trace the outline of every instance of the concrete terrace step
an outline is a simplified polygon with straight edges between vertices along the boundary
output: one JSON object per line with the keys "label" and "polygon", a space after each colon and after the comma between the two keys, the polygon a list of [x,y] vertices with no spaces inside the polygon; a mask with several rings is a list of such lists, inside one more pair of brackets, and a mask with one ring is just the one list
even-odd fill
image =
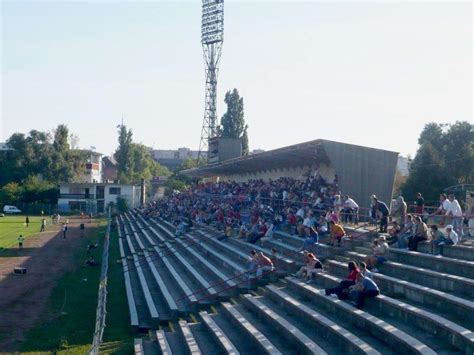
{"label": "concrete terrace step", "polygon": [[157,330],[156,332],[156,336],[158,344],[162,354],[165,355],[172,355],[172,351],[168,341],[164,330]]}
{"label": "concrete terrace step", "polygon": [[215,236],[207,232],[200,230],[195,230],[193,234],[199,237],[200,239],[205,241],[214,246],[230,257],[238,258],[242,263],[248,263],[249,259],[249,255],[241,251],[241,249],[233,246],[221,241],[217,240]]}
{"label": "concrete terrace step", "polygon": [[133,255],[134,264],[136,269],[141,287],[152,319],[159,319],[159,315],[150,292],[146,279],[142,270],[142,266],[140,265],[139,258],[135,255]]}
{"label": "concrete terrace step", "polygon": [[215,339],[221,348],[221,350],[228,354],[238,355],[239,353],[236,347],[229,339],[208,313],[205,311],[201,311],[199,314],[203,322],[207,327],[209,331]]}
{"label": "concrete terrace step", "polygon": [[[474,261],[474,248],[470,246],[458,245],[454,245],[452,246],[444,246],[444,250],[443,253],[445,257],[464,260],[469,261]],[[429,253],[431,249],[429,243],[421,243],[417,246],[419,251],[425,253]]]}
{"label": "concrete terrace step", "polygon": [[[399,263],[391,261],[388,261],[379,266],[381,273],[404,280],[416,283],[427,287],[469,296],[468,298],[472,298],[474,294],[474,280],[468,278],[430,270],[414,266]],[[356,252],[346,252],[347,257],[359,262],[363,261],[368,254],[364,254]]]}
{"label": "concrete terrace step", "polygon": [[418,252],[409,251],[391,248],[389,251],[389,259],[398,262],[431,269],[437,271],[461,276],[469,278],[474,278],[474,261],[469,261],[445,257],[426,254]]}
{"label": "concrete terrace step", "polygon": [[[181,246],[182,250],[187,253],[190,254],[204,266],[220,279],[221,281],[225,282],[228,286],[232,287],[236,286],[236,282],[230,278],[228,274],[223,273],[220,269],[215,266],[208,260],[208,256],[203,256],[196,250],[201,248],[196,244],[196,240],[189,238],[187,240],[183,240],[179,238],[175,238],[171,232],[170,232],[164,227],[158,224],[157,224],[169,237],[175,239],[176,245]],[[220,258],[219,260],[221,263],[222,261]]]}
{"label": "concrete terrace step", "polygon": [[[127,263],[124,256],[123,256],[121,261],[123,270],[125,286],[128,306],[129,310],[131,325],[134,326],[138,326],[139,322],[135,298],[134,299],[131,283],[130,276]],[[121,255],[124,255],[123,251],[122,240],[123,239],[119,238],[119,242],[120,250]]]}
{"label": "concrete terrace step", "polygon": [[[415,327],[413,334],[421,335],[425,332],[435,335],[432,339],[426,337],[422,338],[433,342],[433,347],[440,347],[437,351],[450,353],[454,352],[454,348],[446,349],[444,343],[467,354],[473,349],[474,334],[470,331],[446,319],[408,304],[402,302],[383,295],[379,295],[368,302],[365,308],[372,314],[381,317],[381,316],[396,319],[410,328]],[[342,280],[329,274],[316,274],[318,280],[323,282],[327,286],[333,287]],[[421,332],[416,330],[417,327]]]}
{"label": "concrete terrace step", "polygon": [[143,345],[143,340],[140,338],[136,339],[134,339],[134,354],[137,355],[145,355]]}
{"label": "concrete terrace step", "polygon": [[289,341],[297,348],[298,352],[305,354],[326,354],[326,352],[317,344],[292,324],[265,305],[257,298],[247,294],[248,295],[241,295],[245,305],[262,316],[268,321],[273,323],[276,329]]}
{"label": "concrete terrace step", "polygon": [[325,296],[324,290],[316,288],[305,283],[293,277],[287,277],[288,286],[297,292],[302,294],[316,304],[323,306],[335,313],[341,318],[366,331],[395,349],[399,349],[400,353],[417,354],[435,354],[435,352],[429,347],[410,335],[394,326],[364,311],[360,310],[345,302],[329,297]]}
{"label": "concrete terrace step", "polygon": [[[176,272],[175,268],[171,266],[172,271],[170,271],[171,274],[175,273],[179,276],[180,275],[188,275],[193,278],[196,283],[199,290],[203,290],[204,294],[187,293],[188,297],[191,302],[197,301],[194,299],[191,301],[192,294],[197,297],[209,294],[214,296],[217,292],[209,283],[181,254],[174,246],[169,243],[165,241],[165,245],[167,246],[170,253],[167,257],[162,253],[158,247],[154,246],[153,248],[155,251],[161,258],[165,264],[167,266],[171,265],[171,259],[175,259],[175,263],[179,263],[180,267],[179,268],[183,267],[183,272]],[[186,281],[182,284],[180,283],[181,288],[186,285]],[[152,230],[153,234],[157,231]],[[142,232],[146,231],[143,228]],[[169,259],[169,263],[167,262]]]}
{"label": "concrete terrace step", "polygon": [[154,263],[150,259],[150,255],[147,253],[145,253],[145,257],[150,267],[153,276],[169,309],[171,313],[171,317],[175,317],[178,312],[178,307],[168,288],[159,273]]}
{"label": "concrete terrace step", "polygon": [[194,355],[198,355],[202,353],[196,340],[187,322],[183,320],[179,320],[178,325],[179,325],[178,330],[181,334],[184,339],[185,343],[190,354]]}
{"label": "concrete terrace step", "polygon": [[229,303],[225,302],[221,304],[224,312],[235,325],[251,339],[258,353],[277,354],[282,354],[271,342],[268,338],[267,338],[256,328],[233,306]]}
{"label": "concrete terrace step", "polygon": [[[426,307],[430,307],[431,310],[457,316],[450,319],[455,322],[459,319],[463,320],[468,324],[474,317],[474,302],[469,301],[440,291],[435,290],[405,281],[401,281],[392,277],[377,273],[373,273],[373,278],[377,283],[382,291],[389,294],[403,294],[406,299],[414,302],[423,304]],[[347,276],[347,268],[346,264],[336,261],[329,260],[328,263],[330,272],[342,277]]]}
{"label": "concrete terrace step", "polygon": [[339,343],[344,349],[344,353],[355,354],[381,354],[365,342],[344,328],[312,309],[298,301],[282,290],[269,284],[266,288],[268,295],[276,301],[288,308],[290,312],[298,315],[309,322],[312,328],[316,328],[318,332],[322,333],[325,338],[328,338],[335,343]]}

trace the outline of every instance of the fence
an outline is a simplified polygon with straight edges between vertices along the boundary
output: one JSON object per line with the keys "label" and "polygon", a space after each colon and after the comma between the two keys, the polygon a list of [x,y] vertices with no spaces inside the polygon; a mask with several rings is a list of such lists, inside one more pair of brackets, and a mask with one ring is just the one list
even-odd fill
{"label": "fence", "polygon": [[107,229],[104,240],[104,245],[102,257],[102,263],[99,287],[98,294],[98,301],[96,313],[95,331],[94,332],[92,345],[88,353],[88,354],[93,355],[99,354],[99,348],[102,341],[103,334],[105,327],[106,314],[107,292],[107,280],[108,268],[109,248],[109,244],[111,224],[111,211],[109,208],[108,215],[108,224]]}

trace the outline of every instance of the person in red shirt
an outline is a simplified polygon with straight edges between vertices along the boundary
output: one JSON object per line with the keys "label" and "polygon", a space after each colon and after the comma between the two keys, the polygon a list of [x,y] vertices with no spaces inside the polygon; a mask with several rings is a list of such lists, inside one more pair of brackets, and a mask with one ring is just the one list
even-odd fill
{"label": "person in red shirt", "polygon": [[360,272],[357,265],[354,261],[350,261],[348,264],[349,273],[346,279],[341,281],[337,287],[325,289],[325,295],[337,294],[338,299],[347,299],[349,293],[343,292],[351,286],[355,285],[357,276]]}

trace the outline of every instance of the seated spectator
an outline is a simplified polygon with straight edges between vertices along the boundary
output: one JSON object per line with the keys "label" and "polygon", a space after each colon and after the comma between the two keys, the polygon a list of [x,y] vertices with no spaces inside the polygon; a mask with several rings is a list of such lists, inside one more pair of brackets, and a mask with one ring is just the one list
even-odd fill
{"label": "seated spectator", "polygon": [[459,236],[458,235],[454,230],[453,226],[451,225],[447,225],[446,228],[446,240],[439,243],[438,242],[438,246],[440,250],[440,254],[443,255],[444,249],[444,245],[454,245],[458,244],[459,240]]}
{"label": "seated spectator", "polygon": [[242,238],[247,238],[247,231],[248,233],[247,225],[245,223],[241,222],[240,221],[239,235],[239,239]]}
{"label": "seated spectator", "polygon": [[231,225],[227,225],[225,228],[224,234],[216,239],[222,241],[227,240],[227,239],[232,237],[233,233],[233,229],[232,229]]}
{"label": "seated spectator", "polygon": [[313,245],[318,244],[319,240],[319,236],[317,230],[313,227],[305,227],[305,233],[306,237],[300,250],[304,250],[309,248],[309,247]]}
{"label": "seated spectator", "polygon": [[263,252],[259,252],[257,256],[257,265],[256,276],[260,278],[263,274],[274,270],[274,267],[272,262],[271,259],[264,255]]}
{"label": "seated spectator", "polygon": [[307,278],[307,282],[310,281],[313,273],[316,272],[322,271],[323,266],[321,262],[316,258],[314,254],[305,250],[304,253],[303,253],[306,265],[301,267],[299,271],[293,276],[295,276],[299,278],[303,276],[305,274]]}
{"label": "seated spectator", "polygon": [[[431,254],[436,254],[435,250],[438,246],[440,250],[440,255],[441,253],[442,247],[443,246],[439,247],[439,244],[446,241],[446,238],[436,225],[431,225],[430,227],[431,239],[430,244],[430,248]],[[445,245],[445,243],[442,244]]]}
{"label": "seated spectator", "polygon": [[260,239],[262,247],[264,242],[268,241],[273,238],[275,228],[273,224],[269,222],[267,222],[266,225],[266,231],[263,237]]}
{"label": "seated spectator", "polygon": [[98,266],[98,263],[97,263],[92,255],[91,254],[88,260],[86,260],[85,265],[88,266]]}
{"label": "seated spectator", "polygon": [[359,264],[360,272],[364,277],[367,277],[371,279],[373,278],[372,272],[367,269],[367,266],[365,262],[362,262]]}
{"label": "seated spectator", "polygon": [[257,268],[258,258],[257,252],[255,250],[251,250],[249,254],[249,264],[248,269],[247,271],[249,275],[255,272],[256,268]]}
{"label": "seated spectator", "polygon": [[187,225],[186,224],[184,221],[180,221],[176,230],[175,235],[176,236],[184,235],[186,232]]}
{"label": "seated spectator", "polygon": [[400,226],[397,221],[395,221],[391,224],[393,224],[392,228],[388,231],[389,237],[386,242],[390,245],[397,243],[399,239],[399,235],[401,230]]}
{"label": "seated spectator", "polygon": [[349,287],[354,285],[356,281],[356,278],[360,271],[357,267],[356,263],[354,261],[350,261],[348,264],[349,273],[346,279],[342,280],[339,285],[333,288],[329,288],[325,290],[325,294],[328,295],[336,294],[339,299],[347,299],[348,295],[346,291]]}
{"label": "seated spectator", "polygon": [[331,244],[334,246],[341,246],[341,242],[343,238],[347,237],[346,233],[342,225],[334,223],[334,221],[330,221],[329,223],[331,239]]}
{"label": "seated spectator", "polygon": [[398,238],[398,247],[399,249],[403,249],[407,247],[409,239],[413,236],[414,236],[416,230],[416,226],[413,221],[413,217],[410,213],[409,215],[408,213],[406,223],[404,226],[400,231]]}
{"label": "seated spectator", "polygon": [[264,233],[261,229],[261,227],[260,223],[254,223],[247,237],[247,242],[254,244],[265,234],[266,231],[266,229]]}
{"label": "seated spectator", "polygon": [[372,298],[378,296],[380,293],[378,286],[372,279],[368,277],[364,277],[361,273],[358,273],[356,280],[357,284],[354,290],[356,293],[355,297],[356,303],[357,308],[362,309],[364,305],[366,298]]}
{"label": "seated spectator", "polygon": [[416,215],[415,219],[415,223],[416,229],[414,236],[412,236],[409,240],[408,244],[409,250],[413,251],[417,251],[418,242],[428,240],[428,229],[427,225],[423,222],[421,217]]}
{"label": "seated spectator", "polygon": [[378,239],[375,239],[371,247],[371,251],[372,255],[366,257],[365,262],[368,268],[374,272],[378,272],[377,266],[384,263],[387,259],[385,257],[388,251],[389,247],[385,240],[385,236],[381,235]]}
{"label": "seated spectator", "polygon": [[271,254],[270,258],[274,266],[277,267],[278,261],[278,253],[276,248],[272,247],[271,250]]}

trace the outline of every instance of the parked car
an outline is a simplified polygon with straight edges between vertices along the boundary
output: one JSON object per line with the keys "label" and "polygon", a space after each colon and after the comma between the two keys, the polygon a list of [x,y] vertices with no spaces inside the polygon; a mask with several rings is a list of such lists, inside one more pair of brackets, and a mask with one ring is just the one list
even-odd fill
{"label": "parked car", "polygon": [[3,212],[6,214],[14,214],[21,213],[21,210],[19,209],[15,206],[5,205],[3,209]]}

